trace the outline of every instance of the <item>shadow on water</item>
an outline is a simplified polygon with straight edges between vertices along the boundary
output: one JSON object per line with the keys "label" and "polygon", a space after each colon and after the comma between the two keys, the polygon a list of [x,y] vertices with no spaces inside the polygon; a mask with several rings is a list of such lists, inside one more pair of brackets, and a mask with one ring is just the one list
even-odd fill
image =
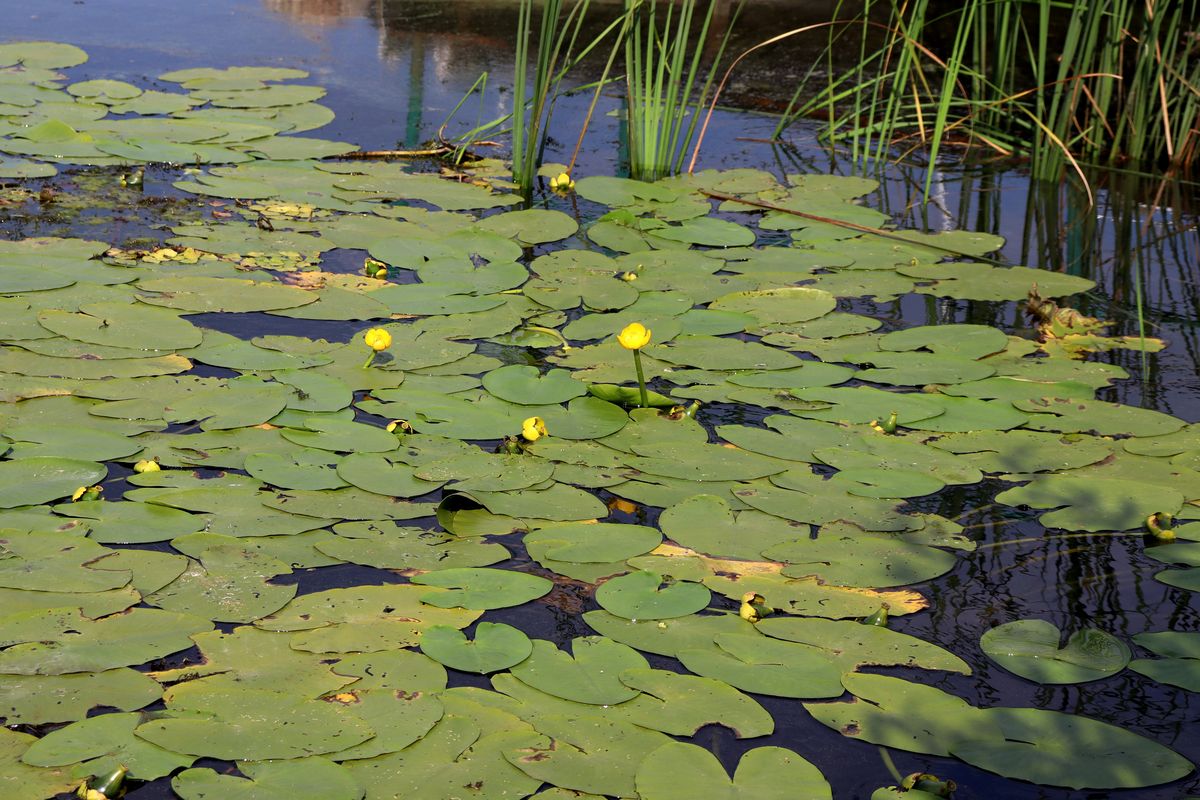
{"label": "shadow on water", "polygon": [[[429,139],[482,71],[492,76],[481,106],[465,105],[457,129],[508,112],[511,95],[511,44],[516,25],[516,2],[397,0],[216,0],[185,4],[124,0],[117,11],[103,0],[46,0],[6,12],[4,38],[71,40],[93,56],[73,74],[147,82],[168,69],[233,64],[299,66],[330,90],[324,102],[339,114],[319,135],[353,141],[370,150],[415,145]],[[1197,185],[1093,169],[1094,209],[1075,185],[1039,185],[1020,169],[937,167],[931,204],[919,203],[924,166],[892,165],[880,175],[881,187],[865,200],[907,227],[980,229],[1006,237],[1002,259],[1092,278],[1099,285],[1078,304],[1084,313],[1112,320],[1114,335],[1161,337],[1170,344],[1161,354],[1111,351],[1093,357],[1123,367],[1134,377],[1102,392],[1101,399],[1162,410],[1192,422],[1200,420],[1200,344],[1197,334],[1200,282]],[[1198,630],[1200,617],[1193,595],[1152,580],[1164,565],[1148,557],[1136,535],[1045,533],[1029,512],[992,504],[996,485],[946,489],[934,510],[963,524],[980,548],[940,579],[917,587],[931,602],[927,612],[896,620],[895,628],[942,644],[971,664],[973,677],[913,675],[981,705],[1033,706],[1088,715],[1140,731],[1195,759],[1200,753],[1200,707],[1195,696],[1126,671],[1108,681],[1070,686],[1039,686],[1014,677],[986,659],[978,648],[980,634],[999,623],[1030,616],[1050,620],[1068,633],[1093,624],[1124,638],[1146,629]],[[790,128],[783,143],[767,144],[775,119],[754,113],[719,112],[699,163],[703,167],[753,166],[777,173],[850,171],[850,165],[816,146],[816,124]],[[826,773],[838,798],[861,798],[892,781],[875,746],[840,737],[810,718],[796,701],[758,697],[778,723],[770,743],[795,747]],[[900,772],[928,771],[959,781],[958,799],[1175,798],[1200,787],[1194,778],[1182,787],[1099,794],[1046,789],[995,777],[952,760],[895,752]],[[1026,326],[1016,305],[907,295],[895,301],[849,303],[847,309],[874,314],[891,327],[954,322],[981,323],[1020,333]],[[821,43],[796,40],[762,54],[737,75],[726,98],[751,111],[779,109]],[[487,615],[559,643],[590,632],[579,615],[597,606],[586,587],[564,583],[540,603]],[[737,52],[780,30],[827,19],[831,3],[753,2],[730,50]],[[610,92],[590,134],[578,174],[619,174],[617,92]],[[350,566],[296,574],[302,592],[396,579],[392,573]],[[589,97],[565,97],[556,113],[547,161],[567,160]],[[6,236],[97,234],[74,216],[55,223],[52,217],[5,221]],[[764,740],[737,741],[724,729],[708,728],[695,738],[729,765]],[[263,315],[220,315],[242,335],[260,334]],[[171,796],[163,781],[129,793],[136,800]],[[534,570],[518,541],[505,541],[516,555],[505,567]],[[154,234],[130,220],[107,239]],[[706,423],[736,422],[736,411],[716,409]],[[454,674],[451,685],[482,685],[480,677]],[[330,339],[349,336],[353,326],[329,324]],[[272,318],[284,334],[299,323]]]}

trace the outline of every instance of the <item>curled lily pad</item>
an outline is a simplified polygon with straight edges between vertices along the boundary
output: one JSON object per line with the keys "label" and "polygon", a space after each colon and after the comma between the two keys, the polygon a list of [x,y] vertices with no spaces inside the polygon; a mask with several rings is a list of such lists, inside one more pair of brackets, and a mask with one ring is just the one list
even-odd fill
{"label": "curled lily pad", "polygon": [[1043,620],[1029,619],[1003,624],[984,633],[979,644],[986,654],[1006,669],[1030,680],[1048,684],[1078,683],[1106,678],[1124,669],[1132,657],[1128,646],[1111,635],[1093,628],[1087,628],[1072,634],[1065,646],[1060,647],[1061,633],[1056,626]]}

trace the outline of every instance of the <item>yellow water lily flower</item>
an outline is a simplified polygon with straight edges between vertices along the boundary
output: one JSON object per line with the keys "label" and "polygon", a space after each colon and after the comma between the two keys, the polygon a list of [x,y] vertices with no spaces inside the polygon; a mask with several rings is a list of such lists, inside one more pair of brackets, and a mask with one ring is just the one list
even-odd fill
{"label": "yellow water lily flower", "polygon": [[542,437],[549,435],[544,421],[540,417],[534,416],[524,420],[521,434],[524,439],[529,442],[533,442]]}
{"label": "yellow water lily flower", "polygon": [[550,179],[550,187],[553,191],[560,192],[569,192],[575,188],[575,183],[568,173],[564,172]]}
{"label": "yellow water lily flower", "polygon": [[640,323],[634,322],[625,327],[618,335],[618,340],[622,347],[631,350],[639,350],[649,344],[651,337],[651,330]]}
{"label": "yellow water lily flower", "polygon": [[392,345],[392,336],[386,329],[380,328],[373,328],[368,330],[364,334],[364,341],[371,351],[367,359],[363,365],[363,369],[369,367],[372,363],[377,353],[386,349]]}
{"label": "yellow water lily flower", "polygon": [[84,486],[78,487],[73,493],[71,497],[72,502],[87,501],[91,501],[98,500],[103,489],[100,485],[89,486]]}
{"label": "yellow water lily flower", "polygon": [[136,462],[133,468],[135,473],[141,474],[151,472],[160,471],[161,467],[156,460],[151,459],[149,460],[140,460]]}
{"label": "yellow water lily flower", "polygon": [[871,420],[869,424],[872,429],[879,433],[890,435],[896,433],[898,414],[896,411],[892,411],[887,419],[882,421],[875,419]]}
{"label": "yellow water lily flower", "polygon": [[765,605],[765,598],[761,595],[755,592],[748,592],[743,595],[739,611],[739,616],[752,624],[760,621],[762,617],[766,612]]}
{"label": "yellow water lily flower", "polygon": [[392,338],[390,334],[386,329],[380,328],[371,328],[364,335],[364,340],[367,345],[377,352],[384,350],[391,346],[392,342]]}

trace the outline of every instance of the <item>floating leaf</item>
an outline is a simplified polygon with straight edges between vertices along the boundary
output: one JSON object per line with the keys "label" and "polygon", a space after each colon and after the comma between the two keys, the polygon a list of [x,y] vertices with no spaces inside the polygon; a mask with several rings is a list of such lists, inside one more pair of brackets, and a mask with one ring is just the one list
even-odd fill
{"label": "floating leaf", "polygon": [[534,640],[532,654],[524,661],[512,668],[511,673],[524,683],[549,694],[577,702],[596,705],[611,705],[634,698],[640,692],[622,683],[618,677],[624,669],[648,667],[644,658],[630,647],[601,637],[579,637],[572,640],[572,655],[562,651],[546,640]]}
{"label": "floating leaf", "polygon": [[1061,648],[1061,633],[1056,626],[1043,620],[1027,619],[1003,624],[985,632],[979,644],[985,653],[1004,668],[1032,681],[1047,684],[1079,683],[1106,678],[1119,672],[1129,664],[1131,654],[1127,645],[1109,634],[1094,628],[1086,628],[1075,632]]}
{"label": "floating leaf", "polygon": [[469,641],[462,632],[449,626],[433,626],[423,632],[420,643],[423,652],[445,665],[461,671],[485,674],[509,668],[525,660],[532,652],[533,645],[525,634],[509,625],[481,622],[476,626],[474,639]]}
{"label": "floating leaf", "polygon": [[88,619],[77,610],[62,607],[21,613],[0,618],[0,645],[12,645],[0,653],[0,673],[27,675],[60,675],[68,673],[97,671],[138,664],[188,648],[192,643],[189,635],[213,628],[210,621],[191,615],[153,609],[139,608],[97,620]]}
{"label": "floating leaf", "polygon": [[721,680],[746,691],[782,697],[813,698],[838,697],[843,691],[839,677],[841,672],[824,652],[814,647],[774,639],[756,634],[750,635],[729,633],[716,635],[713,647],[681,650],[678,656],[686,668],[699,674]]}
{"label": "floating leaf", "polygon": [[135,735],[135,729],[144,719],[143,715],[136,713],[105,714],[78,721],[50,733],[31,745],[21,758],[25,763],[37,766],[64,766],[84,762],[80,768],[85,775],[101,775],[109,773],[120,765],[128,768],[130,777],[142,780],[152,780],[169,774],[180,767],[189,767],[195,758],[156,745]]}
{"label": "floating leaf", "polygon": [[285,761],[239,762],[239,769],[248,779],[219,773],[207,768],[197,768],[185,770],[172,778],[171,789],[184,800],[235,800],[265,797],[288,797],[297,800],[360,800],[363,791],[345,768],[323,757],[316,756]]}
{"label": "floating leaf", "polygon": [[370,726],[338,704],[303,698],[284,691],[239,688],[213,689],[195,681],[174,686],[166,694],[167,712],[137,727],[138,738],[174,751],[213,758],[257,760],[297,758],[339,751],[369,739],[375,732]]}
{"label": "floating leaf", "polygon": [[121,669],[50,676],[0,676],[0,711],[9,725],[35,725],[75,721],[87,717],[93,708],[107,706],[124,711],[136,710],[157,701],[162,696],[162,686],[145,674],[132,669]]}
{"label": "floating leaf", "polygon": [[644,619],[666,619],[685,616],[707,607],[710,600],[710,591],[701,584],[674,580],[647,570],[640,570],[608,580],[596,590],[596,600],[606,610],[618,616],[633,620]]}
{"label": "floating leaf", "polygon": [[708,750],[689,743],[675,742],[663,746],[649,754],[638,771],[636,781],[638,795],[645,800],[684,800],[701,796],[715,800],[786,800],[799,796],[816,800],[832,798],[831,787],[816,767],[792,751],[777,747],[763,747],[750,750],[740,760],[734,777],[730,779],[721,763]]}
{"label": "floating leaf", "polygon": [[448,590],[421,596],[421,602],[443,608],[471,608],[487,610],[519,605],[545,595],[553,588],[553,583],[545,578],[507,570],[476,568],[455,568],[437,570],[412,577],[412,583],[441,587]]}
{"label": "floating leaf", "polygon": [[68,458],[48,457],[35,457],[14,461],[0,462],[0,508],[10,508],[29,505],[36,505],[71,495],[76,488],[94,485],[105,477],[107,469],[99,463]]}
{"label": "floating leaf", "polygon": [[1003,740],[964,740],[952,746],[951,753],[972,765],[1013,778],[1051,786],[1064,786],[1076,789],[1119,789],[1151,786],[1173,781],[1192,772],[1193,765],[1172,750],[1128,730],[1079,715],[1035,708],[992,708],[980,710],[978,717],[983,724],[996,726],[1002,733]]}

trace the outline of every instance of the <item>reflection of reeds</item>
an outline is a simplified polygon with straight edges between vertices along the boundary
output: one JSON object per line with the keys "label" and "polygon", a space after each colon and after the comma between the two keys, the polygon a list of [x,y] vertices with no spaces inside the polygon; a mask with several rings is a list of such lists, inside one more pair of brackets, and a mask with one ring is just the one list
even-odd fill
{"label": "reflection of reeds", "polygon": [[[828,28],[829,79],[803,104],[799,90],[778,130],[802,115],[819,114],[827,118],[826,137],[849,146],[856,160],[883,159],[899,148],[927,148],[932,162],[946,147],[968,146],[1003,153],[1032,155],[1037,176],[1058,179],[1069,162],[1106,160],[1193,165],[1200,154],[1200,59],[1190,23],[1200,10],[1198,0],[1099,0],[969,0],[942,14],[931,0],[867,0],[861,13]],[[834,47],[859,49],[858,65],[839,74],[831,68]],[[945,36],[948,47],[933,44]],[[886,13],[886,23],[872,20]]]}

